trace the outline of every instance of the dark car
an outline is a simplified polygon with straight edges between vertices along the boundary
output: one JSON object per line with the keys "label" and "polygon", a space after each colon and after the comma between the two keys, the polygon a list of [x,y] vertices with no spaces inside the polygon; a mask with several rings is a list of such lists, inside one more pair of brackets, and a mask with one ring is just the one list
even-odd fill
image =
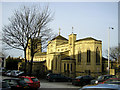
{"label": "dark car", "polygon": [[7,83],[4,81],[0,81],[0,90],[11,90],[11,88],[8,83]]}
{"label": "dark car", "polygon": [[116,84],[120,85],[120,78],[112,78],[108,79],[102,82],[98,83],[99,84]]}
{"label": "dark car", "polygon": [[47,74],[46,79],[49,81],[54,81],[52,82],[59,81],[72,81],[72,79],[61,74],[57,74],[49,73],[51,74]]}
{"label": "dark car", "polygon": [[30,88],[37,89],[40,87],[40,82],[36,77],[24,76],[20,76],[19,78],[23,80],[28,84]]}
{"label": "dark car", "polygon": [[11,87],[12,90],[17,90],[20,89],[18,90],[24,89],[28,89],[29,87],[27,83],[25,81],[18,78],[13,78],[11,79],[4,79],[3,81],[7,82]]}
{"label": "dark car", "polygon": [[92,79],[91,84],[97,84],[106,80],[110,78],[116,78],[116,76],[114,75],[100,75],[102,76],[98,76],[97,80],[93,80]]}
{"label": "dark car", "polygon": [[87,76],[79,76],[74,79],[73,78],[72,84],[75,85],[83,86],[89,84],[90,84],[91,80],[95,79],[91,76],[89,75],[85,75]]}

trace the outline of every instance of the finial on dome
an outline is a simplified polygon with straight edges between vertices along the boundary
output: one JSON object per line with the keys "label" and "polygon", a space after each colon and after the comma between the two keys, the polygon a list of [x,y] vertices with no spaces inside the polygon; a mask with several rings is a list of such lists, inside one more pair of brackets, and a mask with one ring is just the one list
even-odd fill
{"label": "finial on dome", "polygon": [[72,34],[73,32],[74,26],[73,28],[72,26]]}

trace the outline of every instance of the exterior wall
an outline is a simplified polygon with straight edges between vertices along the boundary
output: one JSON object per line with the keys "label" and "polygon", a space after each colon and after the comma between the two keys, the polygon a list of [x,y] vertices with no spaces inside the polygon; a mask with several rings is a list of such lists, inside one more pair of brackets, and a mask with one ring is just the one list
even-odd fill
{"label": "exterior wall", "polygon": [[[76,42],[76,34],[73,34],[69,35],[69,40],[59,39],[55,39],[51,41],[48,42],[47,53],[47,54],[36,56],[34,57],[34,61],[41,61],[46,60],[46,66],[47,70],[52,70],[53,73],[61,73],[71,77],[75,77],[76,76],[89,74],[94,76],[97,75],[102,72],[102,42],[94,39],[93,38],[83,39],[78,41],[78,39]],[[100,55],[100,63],[98,64],[96,64],[96,49],[98,48]],[[67,64],[71,65],[72,63],[72,72],[69,66],[69,72],[65,72],[64,67],[65,63],[67,65]],[[90,50],[90,63],[87,63],[87,50]],[[78,62],[78,52],[81,51],[81,62]],[[62,60],[67,57],[69,57],[72,59],[68,60]],[[28,49],[27,53],[30,53]],[[29,58],[31,57],[26,57]],[[27,56],[29,56],[28,54]],[[65,67],[67,68],[67,66]]]}
{"label": "exterior wall", "polygon": [[[87,74],[91,74],[94,75],[94,74],[102,72],[102,47],[101,42],[98,42],[91,40],[87,41],[80,41],[76,43],[75,51],[76,50],[75,52],[76,56],[75,58],[76,60],[76,76]],[[98,65],[96,65],[96,48],[98,47],[100,51],[100,64]],[[91,59],[90,63],[87,63],[87,50],[90,50],[91,54],[90,52],[90,61]],[[78,52],[81,51],[81,63],[78,62]],[[90,70],[91,73],[86,73],[86,70]]]}
{"label": "exterior wall", "polygon": [[53,66],[54,67],[52,62],[54,58],[54,54],[47,54],[46,63],[47,67],[46,65],[47,69],[48,70],[52,70]]}

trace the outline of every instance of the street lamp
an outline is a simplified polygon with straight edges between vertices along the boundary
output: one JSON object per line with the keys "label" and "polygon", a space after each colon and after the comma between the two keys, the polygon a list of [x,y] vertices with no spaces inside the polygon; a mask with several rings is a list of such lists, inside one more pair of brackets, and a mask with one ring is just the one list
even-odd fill
{"label": "street lamp", "polygon": [[108,74],[110,74],[110,67],[109,60],[110,62],[109,57],[110,44],[110,29],[115,29],[113,27],[109,27],[108,32]]}

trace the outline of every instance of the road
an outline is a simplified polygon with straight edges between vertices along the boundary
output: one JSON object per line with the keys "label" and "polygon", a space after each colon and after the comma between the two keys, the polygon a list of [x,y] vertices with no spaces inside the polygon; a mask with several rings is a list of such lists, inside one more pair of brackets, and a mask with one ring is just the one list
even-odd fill
{"label": "road", "polygon": [[[72,82],[48,82],[47,80],[41,79],[40,80],[40,88],[37,90],[79,90],[80,88],[80,86],[75,86],[70,83]],[[9,78],[13,78],[11,77],[7,77],[1,76],[3,77],[0,77],[2,79]]]}

